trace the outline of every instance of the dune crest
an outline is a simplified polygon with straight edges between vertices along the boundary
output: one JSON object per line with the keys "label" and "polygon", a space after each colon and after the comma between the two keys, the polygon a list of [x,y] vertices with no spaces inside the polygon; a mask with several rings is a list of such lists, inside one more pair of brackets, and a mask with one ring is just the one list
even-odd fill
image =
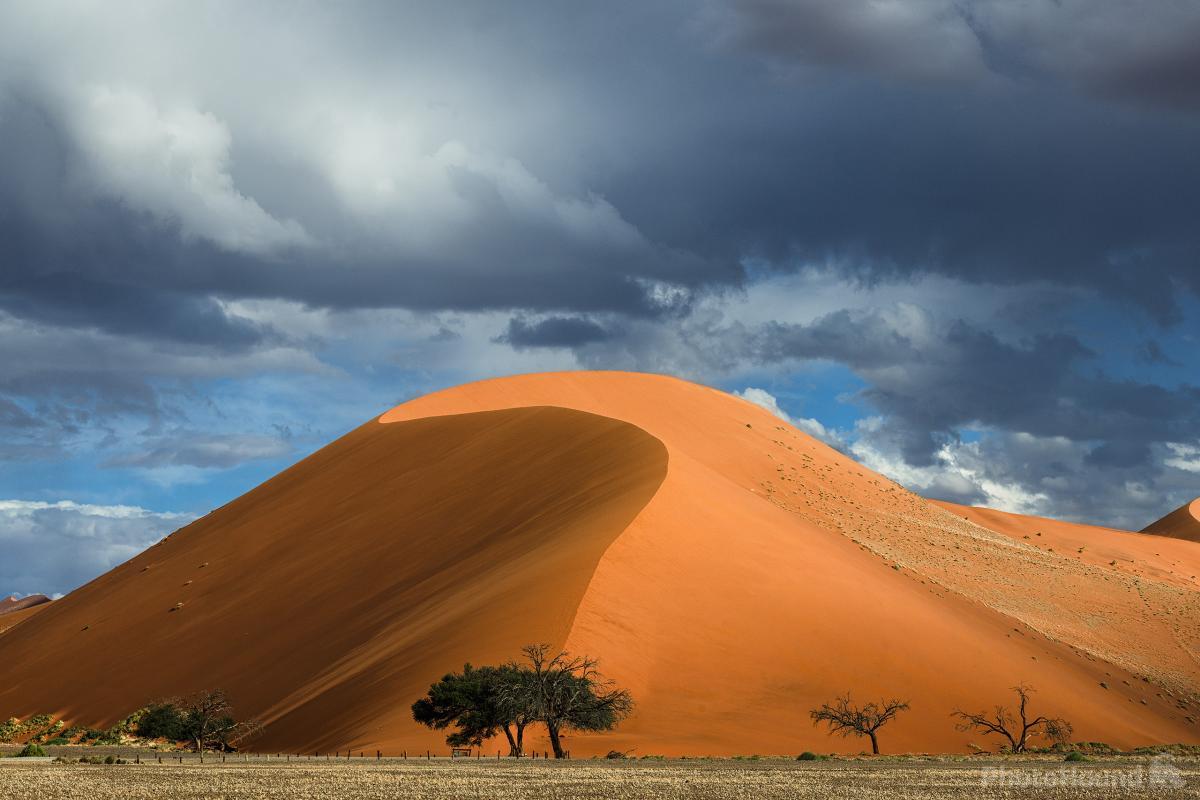
{"label": "dune crest", "polygon": [[404,403],[58,602],[0,639],[8,683],[0,685],[0,717],[53,710],[83,724],[104,724],[155,696],[221,685],[242,711],[269,723],[259,747],[285,751],[442,748],[441,735],[412,724],[407,707],[433,679],[465,662],[499,662],[533,641],[599,657],[604,672],[634,692],[635,715],[612,734],[571,737],[567,746],[580,756],[618,750],[691,755],[861,749],[810,724],[807,710],[847,690],[862,698],[903,696],[913,708],[880,735],[885,751],[963,751],[979,737],[955,731],[949,712],[1003,703],[1015,682],[1032,683],[1045,710],[1073,721],[1077,738],[1125,745],[1200,740],[1196,719],[1200,680],[1200,583],[1200,551],[1190,543],[1039,521],[932,503],[892,483],[744,400],[673,378],[631,373],[585,372],[518,376],[463,385]]}
{"label": "dune crest", "polygon": [[1200,542],[1200,497],[1155,522],[1142,530],[1146,533],[1194,542]]}
{"label": "dune crest", "polygon": [[0,615],[3,615],[34,607],[51,602],[50,598],[44,595],[39,594],[35,594],[19,598],[14,595],[0,600]]}

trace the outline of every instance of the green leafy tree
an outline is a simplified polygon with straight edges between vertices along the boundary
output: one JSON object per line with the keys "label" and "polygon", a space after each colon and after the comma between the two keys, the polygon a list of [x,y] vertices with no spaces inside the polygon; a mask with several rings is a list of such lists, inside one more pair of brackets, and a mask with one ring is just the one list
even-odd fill
{"label": "green leafy tree", "polygon": [[634,704],[628,692],[615,686],[598,672],[596,660],[585,656],[573,656],[562,650],[555,655],[549,645],[528,645],[522,649],[526,664],[511,667],[523,673],[523,679],[505,686],[503,692],[504,701],[508,707],[522,710],[529,719],[545,723],[555,758],[564,758],[561,736],[568,730],[587,731],[611,730],[631,713]]}
{"label": "green leafy tree", "polygon": [[136,723],[138,735],[147,738],[161,738],[173,741],[179,741],[189,737],[185,727],[185,714],[173,701],[159,701],[146,707],[141,711]]}
{"label": "green leafy tree", "polygon": [[530,720],[522,708],[511,702],[514,687],[520,685],[527,677],[513,665],[474,667],[468,662],[461,673],[449,673],[431,686],[426,696],[415,702],[412,707],[413,720],[434,729],[443,730],[453,725],[457,729],[445,738],[451,746],[480,746],[483,741],[503,732],[509,744],[509,756],[516,757],[523,755],[523,737],[525,728]]}

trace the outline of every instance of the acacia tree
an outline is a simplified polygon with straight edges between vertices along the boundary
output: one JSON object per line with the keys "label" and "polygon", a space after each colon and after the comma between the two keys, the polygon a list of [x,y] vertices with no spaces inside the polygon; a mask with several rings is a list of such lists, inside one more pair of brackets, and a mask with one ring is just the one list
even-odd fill
{"label": "acacia tree", "polygon": [[262,726],[256,720],[238,721],[233,717],[233,709],[224,691],[219,689],[201,691],[177,701],[170,701],[181,711],[181,731],[194,746],[197,752],[202,752],[207,748],[227,750],[234,741],[247,738],[258,732]]}
{"label": "acacia tree", "polygon": [[825,721],[829,726],[831,734],[836,733],[844,737],[851,735],[869,737],[874,755],[880,753],[877,736],[877,730],[894,719],[898,713],[909,709],[908,702],[897,699],[869,703],[861,707],[852,704],[849,691],[844,696],[836,698],[832,704],[826,703],[819,708],[809,712],[815,726]]}
{"label": "acacia tree", "polygon": [[1011,688],[1017,694],[1018,702],[1015,713],[1005,706],[996,705],[991,713],[984,711],[974,715],[957,709],[951,715],[960,719],[956,727],[960,731],[977,730],[986,735],[1000,735],[1007,740],[1010,753],[1025,753],[1030,738],[1041,735],[1057,744],[1067,742],[1073,730],[1072,725],[1063,718],[1040,716],[1030,718],[1028,708],[1029,696],[1036,691],[1025,683]]}
{"label": "acacia tree", "polygon": [[633,701],[628,691],[618,688],[599,673],[596,660],[585,656],[572,656],[563,650],[553,655],[549,645],[528,645],[521,650],[528,665],[512,666],[525,674],[524,680],[507,686],[504,692],[505,701],[510,708],[523,709],[529,718],[545,723],[555,758],[564,758],[561,737],[566,730],[596,731],[611,730],[632,711]]}
{"label": "acacia tree", "polygon": [[458,728],[445,739],[452,746],[478,746],[502,729],[508,741],[512,758],[523,755],[523,732],[530,719],[522,708],[517,707],[511,699],[526,676],[514,665],[475,667],[467,663],[461,673],[449,673],[431,686],[427,695],[414,703],[411,710],[414,720],[431,728],[443,730],[452,725]]}

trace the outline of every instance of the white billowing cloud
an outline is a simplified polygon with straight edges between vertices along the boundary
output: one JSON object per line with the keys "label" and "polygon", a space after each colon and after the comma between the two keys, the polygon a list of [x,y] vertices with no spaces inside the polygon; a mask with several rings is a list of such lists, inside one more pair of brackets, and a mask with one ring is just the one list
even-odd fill
{"label": "white billowing cloud", "polygon": [[53,502],[0,499],[0,551],[5,555],[0,561],[0,595],[42,593],[50,595],[65,593],[132,557],[193,518],[190,514],[156,512],[135,506],[86,504],[67,500]]}
{"label": "white billowing cloud", "polygon": [[1042,436],[991,429],[982,431],[976,441],[951,440],[943,443],[930,465],[914,466],[906,461],[886,419],[872,416],[857,422],[850,454],[868,467],[925,496],[1016,513],[1056,518],[1137,531],[1197,495],[1195,473],[1200,470],[1200,448],[1189,456],[1187,448],[1154,446],[1152,460],[1162,468],[1147,469],[1140,465],[1111,474],[1100,473],[1090,458],[1094,445],[1060,436]]}
{"label": "white billowing cloud", "polygon": [[915,466],[909,463],[895,446],[884,436],[878,435],[885,429],[882,417],[867,417],[856,423],[856,439],[849,449],[853,457],[865,466],[894,480],[909,489],[926,496],[1022,514],[1044,514],[1048,512],[1049,497],[1045,492],[1033,491],[1019,481],[1002,479],[986,472],[987,460],[983,455],[978,442],[953,442],[944,444],[937,453],[933,465]]}
{"label": "white billowing cloud", "polygon": [[757,405],[769,411],[776,416],[814,437],[834,447],[840,447],[844,445],[844,441],[837,431],[829,429],[818,420],[811,418],[795,418],[786,413],[779,405],[776,397],[764,389],[753,387],[748,387],[740,391],[733,391],[734,395]]}
{"label": "white billowing cloud", "polygon": [[64,117],[84,158],[86,172],[96,192],[118,198],[131,207],[178,224],[184,238],[205,239],[229,250],[263,255],[284,247],[308,245],[312,240],[297,221],[275,219],[254,200],[238,190],[230,172],[231,133],[228,125],[210,113],[185,105],[163,108],[147,95],[128,88],[101,86],[92,86],[70,100]]}
{"label": "white billowing cloud", "polygon": [[1166,465],[1177,469],[1200,474],[1200,446],[1177,443],[1167,443],[1167,447],[1173,455],[1163,461]]}
{"label": "white billowing cloud", "polygon": [[[395,265],[407,258],[456,263],[475,257],[503,231],[517,230],[621,254],[633,248],[654,249],[608,200],[591,190],[576,161],[546,164],[542,154],[564,140],[601,136],[600,113],[511,48],[458,31],[455,12],[411,10],[448,26],[447,32],[431,37],[406,24],[384,36],[360,28],[363,16],[314,7],[228,5],[206,10],[186,4],[90,3],[62,4],[51,1],[0,7],[0,48],[14,67],[8,82],[36,84],[36,94],[68,131],[89,188],[180,226],[183,237],[211,241],[228,250],[263,256],[293,247],[318,246],[344,258],[346,247],[384,252]],[[521,85],[521,103],[512,101],[499,74]],[[383,15],[401,21],[407,14],[398,7]]]}
{"label": "white billowing cloud", "polygon": [[[460,239],[462,227],[487,222],[484,204],[498,199],[512,222],[556,232],[570,239],[619,250],[647,246],[642,236],[607,200],[594,194],[574,195],[557,192],[516,158],[468,145],[444,132],[415,137],[413,130],[431,126],[427,120],[411,120],[403,115],[384,120],[347,108],[337,127],[320,133],[316,140],[325,143],[310,150],[306,157],[314,169],[322,173],[336,190],[341,204],[365,223],[387,222],[381,232],[410,249],[430,254]],[[491,192],[479,197],[463,185],[489,186]]]}

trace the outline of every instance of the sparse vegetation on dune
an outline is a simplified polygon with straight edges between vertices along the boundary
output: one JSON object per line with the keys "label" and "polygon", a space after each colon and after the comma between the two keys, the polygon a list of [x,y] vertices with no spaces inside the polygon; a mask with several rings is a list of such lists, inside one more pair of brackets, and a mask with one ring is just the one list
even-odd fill
{"label": "sparse vegetation on dune", "polygon": [[262,728],[255,720],[241,721],[234,718],[232,707],[222,690],[207,690],[181,698],[157,701],[137,710],[109,728],[102,730],[76,726],[70,727],[46,714],[35,715],[24,721],[14,717],[0,725],[0,744],[25,743],[50,747],[73,746],[121,746],[145,747],[160,743],[172,748],[184,742],[195,751],[212,750],[231,751],[235,742],[249,739]]}

